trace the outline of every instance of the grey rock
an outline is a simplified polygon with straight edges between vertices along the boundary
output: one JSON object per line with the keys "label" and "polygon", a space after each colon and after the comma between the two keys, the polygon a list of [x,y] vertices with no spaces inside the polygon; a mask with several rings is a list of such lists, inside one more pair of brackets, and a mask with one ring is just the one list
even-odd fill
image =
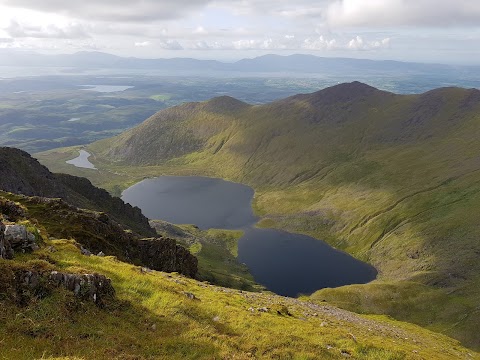
{"label": "grey rock", "polygon": [[53,246],[48,246],[46,249],[48,252],[53,253],[59,251]]}
{"label": "grey rock", "polygon": [[192,293],[188,292],[184,292],[184,295],[188,298],[192,300],[198,300],[198,298]]}
{"label": "grey rock", "polygon": [[5,239],[5,235],[4,233],[5,229],[5,225],[0,221],[0,258],[5,259],[9,259],[13,258],[13,250],[9,241]]}
{"label": "grey rock", "polygon": [[111,284],[111,280],[102,275],[94,273],[95,274],[70,274],[52,271],[48,279],[57,287],[63,287],[68,290],[73,292],[76,296],[85,300],[90,300],[98,304],[102,304],[105,297],[113,297],[115,294],[115,290]]}
{"label": "grey rock", "polygon": [[3,226],[3,230],[0,232],[4,238],[0,240],[0,257],[7,259],[13,258],[15,251],[20,252],[29,252],[34,251],[39,249],[39,247],[36,243],[35,235],[27,231],[27,228],[23,225],[19,225],[15,224],[13,225],[9,225]]}
{"label": "grey rock", "polygon": [[38,273],[30,271],[27,271],[24,275],[23,281],[23,285],[27,286],[31,288],[36,288],[39,286],[40,282],[40,276]]}
{"label": "grey rock", "polygon": [[93,254],[90,251],[82,246],[80,250],[81,250],[81,254],[85,256],[90,256]]}
{"label": "grey rock", "polygon": [[101,251],[96,255],[99,257],[105,257],[105,254]]}
{"label": "grey rock", "polygon": [[138,248],[141,262],[145,266],[155,270],[167,272],[177,272],[192,278],[196,275],[198,268],[198,261],[196,257],[190,254],[188,250],[181,246],[176,244],[175,240],[166,238],[156,238],[154,239],[143,239],[138,241]]}
{"label": "grey rock", "polygon": [[28,243],[29,239],[27,232],[26,227],[22,225],[18,225],[14,224],[16,225],[7,225],[5,228],[5,239],[10,242],[13,246],[24,243]]}

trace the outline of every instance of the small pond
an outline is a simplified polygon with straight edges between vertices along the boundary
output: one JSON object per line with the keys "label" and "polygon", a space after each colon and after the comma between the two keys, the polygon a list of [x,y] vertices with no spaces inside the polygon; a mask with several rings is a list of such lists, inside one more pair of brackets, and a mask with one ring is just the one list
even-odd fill
{"label": "small pond", "polygon": [[96,170],[96,168],[88,159],[91,155],[91,154],[84,150],[80,150],[79,152],[79,156],[71,160],[66,161],[67,164],[70,164],[75,166],[81,168],[93,169]]}

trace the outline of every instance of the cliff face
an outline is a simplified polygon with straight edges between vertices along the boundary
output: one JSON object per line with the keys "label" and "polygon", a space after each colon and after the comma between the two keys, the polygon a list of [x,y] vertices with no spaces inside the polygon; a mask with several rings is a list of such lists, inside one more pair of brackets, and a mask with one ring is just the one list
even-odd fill
{"label": "cliff face", "polygon": [[190,277],[194,277],[198,270],[198,261],[196,257],[190,254],[190,252],[183,247],[176,244],[175,240],[166,238],[158,238],[156,239],[143,239],[138,242],[138,246],[140,258],[143,264],[153,269],[157,269],[162,268],[163,271],[170,272],[178,272]]}
{"label": "cliff face", "polygon": [[4,147],[0,147],[0,189],[11,192],[32,196],[57,197],[65,198],[68,194],[68,190],[62,184],[58,182],[54,174],[50,172],[47,168],[34,159],[27,153],[19,149]]}
{"label": "cliff face", "polygon": [[140,209],[125,203],[120,199],[112,196],[106,191],[95,187],[86,179],[64,174],[54,174],[24,151],[12,148],[0,147],[0,190],[30,196],[35,196],[51,198],[60,198],[75,206],[96,211],[108,212],[115,221],[144,236],[155,236],[155,231],[148,225],[148,219],[142,214]]}

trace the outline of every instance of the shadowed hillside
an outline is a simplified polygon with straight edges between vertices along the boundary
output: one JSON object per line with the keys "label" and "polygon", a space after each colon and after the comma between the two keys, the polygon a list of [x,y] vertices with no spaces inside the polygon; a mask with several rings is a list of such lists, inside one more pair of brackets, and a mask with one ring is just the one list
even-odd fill
{"label": "shadowed hillside", "polygon": [[[121,186],[143,177],[164,174],[194,174],[216,176],[248,184],[256,190],[254,208],[262,218],[260,225],[304,233],[326,240],[332,245],[374,265],[379,271],[379,279],[370,284],[323,290],[311,297],[317,301],[325,300],[356,311],[386,314],[422,325],[458,338],[470,346],[478,348],[480,280],[480,226],[476,215],[480,209],[480,91],[474,89],[442,88],[418,95],[398,95],[378,90],[365,84],[355,82],[336,86],[311,94],[299,95],[264,105],[250,106],[226,97],[216,98],[204,103],[191,103],[160,111],[139,126],[116,137],[91,144],[88,149],[95,157],[95,165],[104,171],[125,175],[114,184]],[[54,169],[70,150],[61,150],[38,155],[43,162]],[[112,188],[114,182],[93,176],[92,182]]]}
{"label": "shadowed hillside", "polygon": [[13,148],[0,147],[0,190],[31,196],[35,196],[55,198],[61,198],[69,203],[79,207],[86,208],[91,210],[108,212],[118,222],[126,225],[135,231],[145,236],[153,236],[155,233],[148,223],[148,219],[141,213],[140,209],[133,207],[129,204],[125,204],[121,199],[113,197],[106,191],[95,187],[87,179],[64,174],[54,174],[27,153],[21,150]]}

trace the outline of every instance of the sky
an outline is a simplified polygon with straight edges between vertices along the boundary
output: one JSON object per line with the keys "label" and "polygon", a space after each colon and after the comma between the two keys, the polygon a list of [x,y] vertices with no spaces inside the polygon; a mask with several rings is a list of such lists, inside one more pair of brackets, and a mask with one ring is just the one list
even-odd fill
{"label": "sky", "polygon": [[458,64],[480,64],[480,0],[254,0],[87,0],[77,1],[55,0],[0,0],[0,48],[14,49],[47,53],[72,53],[80,51],[99,51],[124,56],[151,58],[189,57],[230,61],[272,53],[283,55],[299,53],[331,57],[344,57]]}

